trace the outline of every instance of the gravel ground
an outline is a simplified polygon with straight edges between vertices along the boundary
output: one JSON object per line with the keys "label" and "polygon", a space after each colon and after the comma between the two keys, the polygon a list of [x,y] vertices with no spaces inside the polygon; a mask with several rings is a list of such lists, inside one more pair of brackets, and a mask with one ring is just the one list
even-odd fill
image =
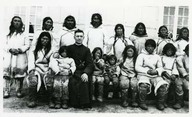
{"label": "gravel ground", "polygon": [[[153,114],[164,113],[168,113],[170,114],[175,113],[188,114],[189,112],[189,102],[185,102],[185,106],[181,109],[177,110],[175,110],[169,107],[162,111],[157,110],[155,106],[155,101],[148,101],[148,105],[149,107],[148,111],[143,110],[139,108],[134,108],[130,107],[124,108],[120,106],[120,99],[108,100],[103,100],[105,101],[101,104],[100,104],[96,102],[93,103],[93,108],[85,110],[72,108],[66,109],[67,110],[61,109],[49,109],[49,108],[45,99],[42,96],[40,99],[37,107],[33,108],[28,108],[26,105],[27,100],[27,96],[26,96],[22,98],[17,98],[15,95],[16,92],[15,92],[13,88],[11,92],[11,97],[7,99],[3,99],[3,112],[6,113],[15,113],[13,112],[22,113],[148,113]],[[24,85],[24,92],[26,95],[26,85]]]}

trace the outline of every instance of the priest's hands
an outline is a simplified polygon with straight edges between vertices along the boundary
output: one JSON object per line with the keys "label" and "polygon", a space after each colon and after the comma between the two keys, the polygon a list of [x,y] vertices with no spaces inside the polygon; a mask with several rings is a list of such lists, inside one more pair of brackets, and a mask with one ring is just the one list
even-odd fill
{"label": "priest's hands", "polygon": [[84,82],[88,82],[88,75],[85,73],[84,72],[81,76],[82,81]]}

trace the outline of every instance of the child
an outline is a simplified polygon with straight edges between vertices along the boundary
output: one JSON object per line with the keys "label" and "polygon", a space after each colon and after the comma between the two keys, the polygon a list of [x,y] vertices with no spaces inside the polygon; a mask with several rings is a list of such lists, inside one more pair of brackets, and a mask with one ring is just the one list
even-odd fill
{"label": "child", "polygon": [[71,75],[75,72],[76,68],[75,63],[73,59],[68,57],[67,52],[67,46],[61,46],[58,52],[59,54],[59,56],[57,57],[54,56],[54,53],[50,60],[50,62],[49,66],[51,69],[55,74],[54,79],[53,90],[53,95],[55,99],[55,109],[57,109],[61,108],[61,103],[63,109],[67,109],[68,107],[68,105],[67,105],[69,97],[68,96],[68,84],[70,76]]}
{"label": "child", "polygon": [[168,37],[168,31],[167,27],[163,25],[163,26],[160,27],[158,33],[158,37],[159,37],[157,41],[157,48],[156,48],[158,56],[159,55],[163,55],[162,50],[163,52],[163,47],[168,43],[172,43],[173,45],[173,40],[172,39]]}
{"label": "child", "polygon": [[145,25],[141,22],[139,22],[135,27],[135,29],[131,36],[129,38],[133,43],[136,48],[138,54],[142,53],[141,52],[144,47],[145,42],[148,38],[148,35],[147,34]]}
{"label": "child", "polygon": [[[169,98],[165,100],[168,102],[170,103],[168,104],[172,104],[173,101],[174,103],[175,97],[174,99],[175,95],[175,89],[174,84],[175,86],[174,82],[176,78],[176,76],[177,78],[179,74],[176,66],[176,59],[175,52],[176,54],[176,49],[174,45],[170,43],[167,43],[164,47],[162,52],[163,54],[162,58],[161,56],[163,67],[162,77],[169,83],[169,87],[168,94],[166,98]],[[166,103],[165,106],[167,106]]]}
{"label": "child", "polygon": [[180,28],[180,32],[178,38],[176,40],[175,44],[174,44],[177,49],[176,55],[178,56],[185,55],[184,51],[183,51],[185,48],[188,43],[189,45],[189,29],[185,27],[184,26],[181,30]]}
{"label": "child", "polygon": [[132,91],[132,95],[131,99],[132,97],[131,106],[133,107],[137,107],[138,105],[136,101],[137,91],[137,83],[138,81],[136,77],[135,66],[136,56],[137,58],[136,48],[134,46],[130,45],[126,46],[123,52],[123,60],[121,64],[122,64],[121,67],[120,85],[120,86],[122,94],[122,105],[123,107],[127,107],[128,105],[127,99],[128,95],[128,90],[130,86]]}
{"label": "child", "polygon": [[113,36],[107,41],[106,46],[106,54],[113,54],[117,57],[118,63],[121,58],[122,60],[122,53],[124,49],[127,45],[133,45],[133,43],[126,37],[125,36],[125,29],[123,25],[121,24],[117,24],[115,27],[114,32],[115,30],[115,35]]}
{"label": "child", "polygon": [[137,73],[138,82],[139,100],[139,104],[140,108],[144,110],[148,110],[148,108],[146,104],[146,97],[151,91],[151,86],[153,85],[155,89],[154,88],[154,92],[157,97],[157,109],[162,110],[164,109],[164,104],[165,96],[167,91],[168,83],[161,77],[162,69],[163,71],[161,57],[154,52],[154,51],[156,47],[156,42],[152,39],[148,39],[145,43],[145,49],[144,49],[140,52],[142,53],[138,55],[135,66],[135,69]]}
{"label": "child", "polygon": [[[107,61],[104,73],[104,80],[106,88],[106,92],[107,96],[109,99],[115,97],[118,97],[118,91],[119,81],[120,67],[115,63],[117,63],[117,59],[115,55],[111,55],[107,56]],[[114,96],[113,95],[114,92]]]}
{"label": "child", "polygon": [[103,53],[101,48],[97,47],[93,50],[93,52],[92,53],[94,65],[94,69],[92,79],[93,85],[92,89],[93,87],[93,91],[92,100],[95,100],[95,90],[97,90],[95,86],[96,86],[96,82],[98,85],[98,95],[97,99],[99,102],[103,102],[103,87],[104,79],[103,75],[105,62],[104,61],[102,58]]}
{"label": "child", "polygon": [[[189,89],[189,43],[185,48],[184,50],[185,54],[186,55],[177,57],[177,66],[180,76],[180,77],[175,80],[175,83],[176,87],[175,85],[176,97],[176,104],[174,105],[173,106],[174,109],[179,109],[183,107],[184,106],[184,102],[183,98],[184,94],[185,94],[188,99],[189,97],[189,93],[188,95]],[[184,92],[184,90],[186,90],[186,95]]]}

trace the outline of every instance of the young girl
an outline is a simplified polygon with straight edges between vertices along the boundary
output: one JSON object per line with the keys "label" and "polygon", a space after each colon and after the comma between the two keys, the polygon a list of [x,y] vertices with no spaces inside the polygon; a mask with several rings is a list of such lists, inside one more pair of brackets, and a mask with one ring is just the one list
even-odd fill
{"label": "young girl", "polygon": [[[93,87],[92,86],[93,90],[92,100],[95,100],[95,90],[98,90],[98,95],[97,99],[99,102],[103,102],[103,87],[104,79],[103,75],[105,62],[104,61],[102,58],[103,53],[101,48],[97,47],[93,50],[93,52],[92,53],[94,65],[94,69],[92,77]],[[96,84],[98,84],[98,89],[95,89]]]}
{"label": "young girl", "polygon": [[185,48],[188,43],[189,45],[189,29],[185,27],[184,26],[181,30],[180,28],[180,32],[178,38],[176,40],[175,44],[174,44],[177,49],[176,55],[178,56],[185,55],[184,51],[183,51]]}
{"label": "young girl", "polygon": [[106,50],[105,48],[106,54],[110,55],[108,54],[114,54],[117,58],[118,62],[119,62],[121,58],[122,60],[122,53],[124,49],[127,45],[133,45],[133,43],[126,37],[125,36],[125,30],[123,25],[121,24],[117,24],[115,27],[114,32],[115,30],[115,36],[113,36],[107,41],[106,46]]}
{"label": "young girl", "polygon": [[[162,52],[163,54],[161,58],[162,60],[163,68],[162,77],[169,83],[169,87],[167,96],[167,100],[164,101],[166,101],[170,104],[175,103],[173,102],[175,99],[175,89],[174,82],[175,80],[178,76],[179,75],[176,64],[176,59],[175,52],[176,54],[176,49],[174,45],[170,43],[169,43],[165,45]],[[166,103],[165,106],[167,106]]]}
{"label": "young girl", "polygon": [[138,54],[140,54],[142,49],[144,48],[145,42],[147,40],[148,36],[146,30],[146,28],[144,24],[140,22],[141,23],[138,23],[135,27],[135,29],[131,36],[129,38],[133,43],[136,48]]}
{"label": "young girl", "polygon": [[117,64],[117,59],[115,55],[111,55],[107,56],[107,61],[104,73],[104,81],[106,88],[106,93],[108,98],[118,97],[119,80],[120,68]]}
{"label": "young girl", "polygon": [[158,37],[159,37],[157,41],[157,46],[156,51],[158,55],[163,55],[162,51],[163,51],[164,46],[168,43],[172,43],[173,45],[173,40],[172,39],[168,37],[168,31],[167,27],[163,25],[163,26],[160,27],[158,33]]}
{"label": "young girl", "polygon": [[27,63],[28,61],[27,52],[29,48],[29,41],[27,37],[24,32],[23,27],[24,23],[23,25],[22,19],[18,16],[14,16],[12,19],[10,27],[9,26],[10,31],[8,35],[6,37],[6,43],[4,47],[3,62],[4,69],[3,72],[3,78],[4,82],[3,91],[3,96],[4,98],[8,98],[10,95],[11,81],[14,80],[15,80],[16,92],[16,96],[21,99],[22,95],[23,79],[26,77],[27,73],[27,68],[28,64]]}
{"label": "young girl", "polygon": [[136,50],[137,49],[133,46],[131,45],[127,45],[129,46],[126,46],[123,52],[123,59],[121,65],[121,72],[120,81],[120,85],[122,96],[122,105],[123,107],[127,107],[128,105],[127,99],[128,97],[128,91],[129,87],[131,87],[132,93],[132,97],[131,106],[135,107],[139,106],[138,105],[136,101],[137,91],[137,85],[138,79],[137,81],[136,75],[135,68],[134,68],[137,55]]}
{"label": "young girl", "polygon": [[57,109],[61,108],[61,103],[63,109],[67,109],[68,107],[68,98],[69,100],[68,84],[70,76],[71,75],[75,72],[76,68],[75,63],[73,59],[68,57],[67,52],[67,46],[62,46],[61,48],[60,46],[59,52],[58,50],[59,56],[54,56],[54,53],[52,57],[51,55],[49,66],[53,72],[54,74],[53,94],[53,96],[55,100],[55,109]]}

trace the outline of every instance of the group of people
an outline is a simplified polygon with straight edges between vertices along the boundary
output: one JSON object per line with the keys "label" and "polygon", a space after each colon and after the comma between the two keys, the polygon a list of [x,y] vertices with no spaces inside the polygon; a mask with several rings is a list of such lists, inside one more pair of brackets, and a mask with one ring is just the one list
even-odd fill
{"label": "group of people", "polygon": [[131,98],[130,106],[135,107],[139,107],[147,111],[148,107],[146,103],[147,95],[151,93],[154,93],[157,105],[157,109],[162,110],[167,107],[168,102],[175,101],[170,105],[177,110],[184,106],[184,99],[188,101],[189,93],[188,85],[189,81],[189,32],[188,28],[184,27],[181,29],[179,35],[175,41],[172,39],[166,26],[160,26],[158,33],[158,38],[153,39],[148,36],[145,25],[141,22],[136,25],[134,31],[129,38],[125,36],[125,29],[123,24],[117,24],[114,29],[115,35],[109,38],[108,37],[102,25],[102,16],[98,13],[94,13],[91,18],[90,27],[85,31],[76,28],[76,22],[74,17],[70,15],[65,18],[62,29],[58,33],[53,32],[53,21],[50,17],[46,17],[43,19],[42,30],[36,31],[32,42],[30,42],[24,31],[22,19],[18,16],[14,16],[11,21],[10,30],[9,34],[6,37],[6,43],[4,49],[3,59],[4,67],[3,76],[4,82],[3,93],[3,97],[6,98],[10,97],[10,87],[15,79],[16,95],[19,98],[23,97],[22,90],[24,77],[26,78],[28,89],[28,98],[27,107],[33,107],[37,106],[37,97],[39,90],[43,87],[45,88],[48,95],[49,105],[50,108],[61,109],[59,108],[67,109],[68,107],[83,108],[91,108],[93,101],[103,102],[103,98],[111,99],[114,98],[121,98],[121,105],[126,108],[129,104],[128,98]]}

